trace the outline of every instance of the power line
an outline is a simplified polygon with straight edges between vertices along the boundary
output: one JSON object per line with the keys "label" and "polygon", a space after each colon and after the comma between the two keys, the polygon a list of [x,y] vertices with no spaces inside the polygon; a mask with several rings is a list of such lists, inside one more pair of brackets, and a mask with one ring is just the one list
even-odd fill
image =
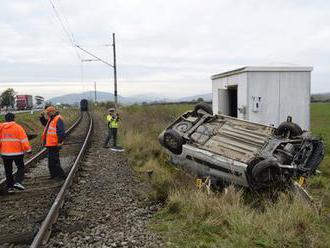
{"label": "power line", "polygon": [[[63,13],[61,15],[60,12],[57,8],[53,0],[49,0],[49,4],[50,3],[52,8],[59,23],[68,39],[73,48],[80,63],[81,76],[81,80],[83,83],[84,74],[82,62],[82,59],[79,52],[75,45],[75,40],[73,32],[71,31],[69,23],[67,19]],[[62,19],[62,17],[64,19],[64,23]]]}
{"label": "power line", "polygon": [[[56,33],[54,29],[54,33],[57,34],[58,34],[58,36],[62,42],[66,45],[69,45],[71,48],[71,44],[72,45],[70,41],[68,41],[67,36],[63,31],[64,30],[60,27],[60,29],[56,30]],[[46,16],[50,19],[49,20],[53,26],[60,26],[58,19],[57,18],[53,12],[53,9],[51,8],[49,8],[49,13],[51,14]],[[49,3],[47,0],[47,8],[49,4]]]}
{"label": "power line", "polygon": [[72,31],[71,31],[69,22],[68,21],[68,20],[64,14],[64,9],[61,3],[61,1],[57,1],[59,4],[61,10],[60,13],[62,10],[62,15],[67,26],[67,28],[69,32],[71,35],[72,40],[75,42],[75,38]]}
{"label": "power line", "polygon": [[[57,8],[53,0],[49,0],[50,3],[54,11],[55,15],[59,22],[70,43],[74,48],[77,56],[80,61],[81,59],[81,57],[78,51],[75,46],[75,40],[74,35],[70,28],[69,23],[67,19],[63,13],[61,15],[60,12]],[[64,23],[62,19],[62,17],[64,19]]]}
{"label": "power line", "polygon": [[116,54],[115,37],[115,33],[112,34],[113,41],[112,45],[113,49],[113,64],[112,64],[101,58],[89,51],[83,48],[76,44],[75,46],[87,54],[93,57],[95,59],[90,59],[84,60],[82,60],[87,62],[92,61],[99,61],[113,68],[114,76],[114,96],[115,106],[117,107],[118,102],[117,87],[117,71],[116,58]]}
{"label": "power line", "polygon": [[[61,2],[62,1],[57,1],[59,4],[61,11],[58,11],[54,3],[52,6],[53,6],[56,8],[53,10],[57,11],[58,15],[63,17],[64,21],[66,25],[66,30],[69,31],[65,33],[68,33],[68,38],[70,39],[71,43],[74,48],[78,58],[80,60],[82,59],[78,51],[75,46],[75,42],[76,43],[74,35],[70,28],[70,24],[69,24],[68,20],[64,14],[64,10],[62,5]],[[51,1],[53,0],[49,0]],[[62,10],[62,14],[61,12]]]}
{"label": "power line", "polygon": [[[115,104],[116,106],[118,101],[117,96],[117,74],[116,57],[115,36],[115,34],[112,35],[113,41],[112,45],[113,49],[113,64],[112,64],[81,47],[75,42],[75,39],[73,34],[69,27],[70,26],[64,14],[61,15],[59,10],[57,8],[53,0],[49,0],[50,3],[54,11],[55,15],[59,22],[63,30],[71,44],[74,48],[76,52],[77,56],[81,63],[81,64],[85,61],[84,60],[82,60],[78,50],[79,49],[85,53],[91,56],[95,59],[113,68],[114,72],[114,88]],[[80,73],[83,81],[83,71]],[[90,59],[89,60],[85,60],[87,61],[94,61]],[[82,71],[84,66],[81,66]],[[61,3],[60,6],[62,8]],[[63,17],[64,21],[62,19]]]}
{"label": "power line", "polygon": [[[75,46],[84,52],[95,58],[96,60],[101,62],[111,67],[115,67],[113,65],[106,61],[95,55],[83,48],[76,44],[75,45]],[[92,61],[91,59],[90,61]]]}
{"label": "power line", "polygon": [[65,26],[59,13],[53,1],[51,0],[49,0],[50,3],[54,11],[55,15],[59,22],[65,34],[67,35],[68,39],[73,46],[74,42],[74,41],[72,36],[68,30]]}

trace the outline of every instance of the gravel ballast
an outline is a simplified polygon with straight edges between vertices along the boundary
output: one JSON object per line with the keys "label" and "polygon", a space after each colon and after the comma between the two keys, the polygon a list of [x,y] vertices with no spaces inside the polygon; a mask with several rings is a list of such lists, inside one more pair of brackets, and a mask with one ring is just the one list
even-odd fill
{"label": "gravel ballast", "polygon": [[81,166],[81,171],[78,179],[71,189],[61,214],[53,229],[53,233],[46,247],[157,247],[163,247],[162,239],[148,229],[148,223],[156,208],[155,206],[151,206],[147,198],[147,192],[149,187],[146,181],[140,179],[130,166],[126,157],[125,153],[117,153],[102,147],[102,143],[106,134],[106,122],[98,115],[94,115],[94,132],[91,144],[87,154]]}

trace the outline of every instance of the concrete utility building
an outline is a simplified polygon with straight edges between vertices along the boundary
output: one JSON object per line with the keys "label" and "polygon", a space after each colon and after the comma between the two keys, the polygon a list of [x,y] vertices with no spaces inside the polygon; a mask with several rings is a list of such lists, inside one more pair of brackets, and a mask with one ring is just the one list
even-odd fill
{"label": "concrete utility building", "polygon": [[288,116],[292,116],[294,121],[304,129],[308,130],[310,125],[310,99],[311,75],[312,67],[303,67],[299,66],[289,67],[249,66],[218,74],[212,76],[213,108],[214,114],[219,113],[248,120],[254,122],[277,126],[282,122],[286,120]]}

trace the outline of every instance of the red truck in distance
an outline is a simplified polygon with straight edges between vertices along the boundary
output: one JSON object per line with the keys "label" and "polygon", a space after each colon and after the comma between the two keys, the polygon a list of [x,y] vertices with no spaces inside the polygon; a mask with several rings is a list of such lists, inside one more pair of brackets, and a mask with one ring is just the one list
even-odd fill
{"label": "red truck in distance", "polygon": [[33,99],[31,95],[16,95],[16,109],[19,110],[31,110],[33,107]]}

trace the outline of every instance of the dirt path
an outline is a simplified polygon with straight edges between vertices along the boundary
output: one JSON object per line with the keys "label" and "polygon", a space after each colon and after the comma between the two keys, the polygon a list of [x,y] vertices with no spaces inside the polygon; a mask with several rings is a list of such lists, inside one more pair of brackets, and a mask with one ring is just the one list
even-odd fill
{"label": "dirt path", "polygon": [[159,237],[152,233],[147,229],[147,225],[152,213],[153,206],[148,206],[146,197],[140,194],[149,188],[135,174],[129,165],[125,157],[125,153],[115,153],[108,149],[101,148],[105,133],[105,126],[103,121],[99,117],[94,115],[95,123],[94,133],[91,146],[83,164],[83,169],[78,180],[78,183],[73,186],[69,198],[66,203],[47,247],[159,247],[163,246]]}

